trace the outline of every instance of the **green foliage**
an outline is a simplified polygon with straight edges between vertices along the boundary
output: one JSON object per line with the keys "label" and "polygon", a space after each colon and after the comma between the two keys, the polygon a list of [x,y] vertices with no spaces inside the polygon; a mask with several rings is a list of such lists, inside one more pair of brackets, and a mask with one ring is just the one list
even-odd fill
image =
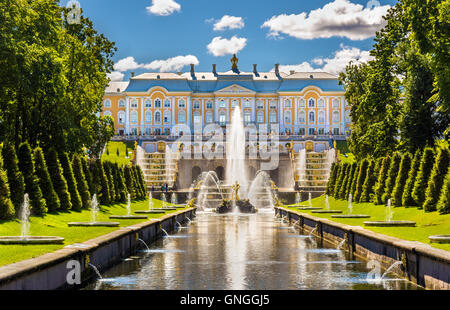
{"label": "green foliage", "polygon": [[37,147],[34,151],[34,155],[36,175],[39,181],[39,185],[46,203],[49,212],[53,212],[60,209],[60,202],[57,194],[54,189],[47,166],[43,153],[41,148]]}
{"label": "green foliage", "polygon": [[388,155],[383,160],[381,166],[376,185],[375,184],[374,195],[374,203],[377,205],[383,204],[382,196],[383,196],[385,188],[385,183],[387,178],[389,167],[390,167],[391,159]]}
{"label": "green foliage", "polygon": [[58,158],[58,154],[54,148],[52,148],[48,151],[47,160],[47,165],[50,176],[54,189],[57,194],[60,201],[60,210],[66,211],[72,209],[71,197],[69,191],[66,179],[65,179],[62,167]]}
{"label": "green foliage", "polygon": [[421,209],[425,200],[425,193],[428,186],[428,181],[433,167],[435,154],[432,148],[425,148],[421,160],[419,169],[413,189],[412,196],[416,204]]}
{"label": "green foliage", "polygon": [[110,195],[109,184],[107,176],[104,170],[104,167],[100,159],[95,160],[95,164],[96,179],[98,191],[99,201],[101,204],[108,205],[111,203],[110,199]]}
{"label": "green foliage", "polygon": [[411,169],[411,163],[412,159],[410,153],[405,153],[402,158],[401,161],[398,174],[397,174],[395,182],[395,186],[392,192],[392,205],[396,207],[398,207],[402,206],[402,199],[403,193],[407,179],[408,179],[408,175]]}
{"label": "green foliage", "polygon": [[91,196],[95,193],[94,190],[92,180],[92,176],[90,171],[88,162],[86,157],[81,157],[80,159],[82,164],[83,172],[87,183],[90,196]]}
{"label": "green foliage", "polygon": [[5,142],[2,149],[2,152],[4,164],[4,168],[7,173],[8,183],[10,187],[14,189],[11,193],[11,199],[14,205],[17,214],[23,202],[25,190],[24,179],[22,174],[18,166],[18,159],[14,148],[11,143]]}
{"label": "green foliage", "polygon": [[83,206],[81,198],[78,190],[71,163],[67,154],[67,153],[64,152],[60,154],[60,160],[61,166],[63,170],[63,174],[67,184],[71,199],[72,207],[72,209],[77,211],[82,209]]}
{"label": "green foliage", "polygon": [[450,154],[448,148],[439,148],[436,158],[428,183],[427,189],[425,195],[425,201],[423,207],[426,212],[437,211],[436,205],[438,201],[442,186],[444,182],[445,175],[444,173],[448,170],[450,159]]}
{"label": "green foliage", "polygon": [[339,166],[337,163],[333,163],[330,169],[330,176],[327,185],[326,191],[326,195],[327,195],[331,196],[334,189],[335,181],[336,181],[339,168]]}
{"label": "green foliage", "polygon": [[124,172],[124,168],[122,167],[118,167],[118,164],[115,164],[115,165],[117,169],[117,180],[119,191],[120,197],[119,201],[123,203],[127,201],[127,197],[128,193],[126,183],[125,185]]}
{"label": "green foliage", "polygon": [[136,192],[134,186],[133,178],[131,168],[129,165],[125,165],[127,166],[124,166],[124,175],[127,192],[129,193],[132,200],[136,199]]}
{"label": "green foliage", "polygon": [[3,169],[3,164],[1,158],[0,161],[0,220],[9,220],[13,218],[15,213],[14,205],[13,204],[10,197],[10,189],[8,183],[8,179],[6,173]]}
{"label": "green foliage", "polygon": [[354,177],[355,179],[356,170],[358,166],[356,162],[353,162],[351,165],[349,177],[347,181],[345,192],[345,199],[347,199],[348,198],[350,193],[351,193],[351,188],[353,181]]}
{"label": "green foliage", "polygon": [[374,187],[377,180],[376,167],[378,164],[379,166],[381,161],[380,159],[376,161],[374,160],[370,160],[369,163],[367,170],[366,177],[363,184],[362,189],[362,193],[359,202],[370,202],[374,192]]}
{"label": "green foliage", "polygon": [[344,178],[342,184],[338,191],[338,198],[341,199],[346,199],[346,194],[345,196],[348,181],[350,177],[350,174],[352,165],[348,164],[346,166],[345,164]]}
{"label": "green foliage", "polygon": [[34,215],[44,215],[47,211],[46,202],[42,195],[41,190],[39,186],[39,181],[35,173],[35,168],[34,164],[31,150],[30,146],[27,142],[23,142],[25,143],[20,144],[18,152],[19,167],[24,177],[25,188],[25,192],[28,193],[30,199],[31,211]]}
{"label": "green foliage", "polygon": [[409,171],[407,180],[406,180],[402,196],[402,205],[406,207],[407,206],[416,206],[416,203],[412,195],[413,190],[415,181],[417,176],[420,165],[422,154],[420,150],[417,150],[412,161],[410,170]]}
{"label": "green foliage", "polygon": [[141,188],[142,194],[142,199],[145,199],[147,195],[147,190],[146,183],[145,181],[143,172],[140,166],[138,165],[136,165],[136,171],[138,182]]}
{"label": "green foliage", "polygon": [[142,188],[139,183],[138,177],[136,169],[136,166],[132,165],[134,166],[131,166],[131,170],[133,182],[133,186],[136,192],[136,199],[140,199],[145,198],[145,194],[143,193]]}
{"label": "green foliage", "polygon": [[359,173],[361,166],[361,162],[358,162],[356,167],[355,170],[352,181],[351,182],[350,189],[348,195],[350,195],[350,194],[354,197],[356,191],[357,181]]}
{"label": "green foliage", "polygon": [[390,165],[387,175],[387,179],[386,179],[384,192],[382,196],[382,200],[385,205],[389,199],[391,199],[391,195],[395,185],[395,182],[397,178],[401,161],[402,158],[398,152],[397,152],[393,154]]}
{"label": "green foliage", "polygon": [[354,193],[353,201],[358,202],[359,202],[362,194],[363,189],[363,185],[365,181],[367,173],[367,170],[369,166],[369,161],[368,159],[364,159],[361,163],[360,168],[358,172],[358,178],[357,176],[355,195]]}
{"label": "green foliage", "polygon": [[345,170],[347,166],[346,164],[340,164],[339,166],[339,170],[337,178],[335,182],[334,189],[332,195],[333,197],[338,198],[338,194],[339,190],[342,185],[343,180],[345,175]]}
{"label": "green foliage", "polygon": [[103,165],[104,171],[108,181],[109,197],[110,202],[113,203],[116,199],[115,189],[111,166],[109,162],[103,162]]}
{"label": "green foliage", "polygon": [[442,188],[440,196],[440,198],[437,204],[437,208],[440,214],[449,214],[450,212],[450,165],[449,167]]}
{"label": "green foliage", "polygon": [[77,187],[81,200],[82,204],[82,208],[87,209],[89,209],[91,205],[91,198],[88,186],[84,172],[82,162],[80,158],[77,154],[74,154],[72,160],[72,167],[74,176],[76,181]]}

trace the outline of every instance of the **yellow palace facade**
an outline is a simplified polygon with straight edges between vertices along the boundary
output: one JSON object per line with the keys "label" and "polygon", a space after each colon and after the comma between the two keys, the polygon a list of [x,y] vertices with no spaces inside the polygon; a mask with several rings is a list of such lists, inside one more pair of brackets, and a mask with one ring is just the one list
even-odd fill
{"label": "yellow palace facade", "polygon": [[232,70],[225,72],[217,72],[214,64],[211,72],[196,72],[193,64],[189,73],[146,73],[136,76],[132,75],[129,82],[111,82],[105,92],[102,113],[114,117],[116,135],[155,136],[190,134],[211,124],[226,126],[231,120],[233,108],[240,105],[244,122],[247,126],[255,126],[259,129],[264,128],[269,131],[276,128],[281,135],[310,136],[343,136],[348,132],[350,124],[350,110],[345,101],[343,88],[338,83],[337,77],[323,72],[302,73],[296,72],[280,72],[277,64],[273,72],[258,72],[256,64],[251,72],[240,72],[234,63]]}

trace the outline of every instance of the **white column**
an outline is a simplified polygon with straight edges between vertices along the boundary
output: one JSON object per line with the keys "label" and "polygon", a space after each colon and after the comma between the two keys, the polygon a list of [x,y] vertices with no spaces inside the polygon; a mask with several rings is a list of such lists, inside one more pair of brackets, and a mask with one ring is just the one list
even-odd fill
{"label": "white column", "polygon": [[279,100],[279,127],[280,133],[283,132],[284,132],[284,128],[283,115],[284,115],[282,97],[279,97],[278,102]]}
{"label": "white column", "polygon": [[192,132],[193,132],[193,128],[191,126],[192,111],[191,110],[191,97],[190,95],[187,99],[186,115],[186,119],[187,125],[191,131]]}
{"label": "white column", "polygon": [[128,134],[129,132],[129,111],[130,99],[127,95],[126,100],[126,107],[125,124],[125,134]]}
{"label": "white column", "polygon": [[171,122],[172,126],[175,126],[176,125],[175,116],[175,100],[172,96],[170,99],[171,103],[171,107],[172,117]]}

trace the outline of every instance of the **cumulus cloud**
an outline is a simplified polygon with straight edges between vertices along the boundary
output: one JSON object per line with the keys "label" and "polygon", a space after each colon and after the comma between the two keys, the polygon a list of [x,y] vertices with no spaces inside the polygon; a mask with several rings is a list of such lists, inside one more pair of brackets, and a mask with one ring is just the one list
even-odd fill
{"label": "cumulus cloud", "polygon": [[188,55],[186,56],[178,56],[164,60],[156,60],[150,63],[143,66],[143,68],[151,70],[158,70],[161,72],[180,71],[182,68],[191,64],[198,65],[199,63],[198,58],[192,55]]}
{"label": "cumulus cloud", "polygon": [[142,67],[142,65],[138,64],[133,57],[130,56],[120,60],[114,65],[114,70],[121,72],[124,72],[130,70],[134,70]]}
{"label": "cumulus cloud", "polygon": [[308,62],[304,62],[300,64],[288,65],[280,65],[280,71],[288,73],[292,70],[299,72],[327,72],[336,75],[343,71],[350,61],[368,62],[373,59],[369,51],[363,51],[357,48],[353,47],[349,47],[341,45],[339,50],[334,53],[333,57],[329,58],[316,58],[311,61],[315,66]]}
{"label": "cumulus cloud", "polygon": [[238,17],[226,15],[224,15],[221,19],[216,22],[213,29],[215,31],[222,31],[228,29],[230,30],[235,29],[242,29],[245,25],[245,24],[242,17]]}
{"label": "cumulus cloud", "polygon": [[175,12],[179,12],[181,8],[181,7],[178,3],[173,0],[152,0],[152,5],[146,8],[149,13],[160,16],[168,16],[174,13]]}
{"label": "cumulus cloud", "polygon": [[370,1],[366,8],[365,6],[352,3],[348,0],[334,0],[323,7],[309,12],[303,12],[289,15],[283,14],[272,17],[261,26],[263,28],[269,28],[268,36],[274,38],[279,37],[281,33],[300,39],[309,39],[339,37],[345,37],[354,40],[363,40],[371,37],[386,24],[385,20],[382,18],[391,6],[389,5],[379,6],[377,1]]}
{"label": "cumulus cloud", "polygon": [[113,82],[119,82],[123,80],[124,76],[124,74],[120,72],[116,71],[110,72],[112,73],[107,74],[107,77]]}
{"label": "cumulus cloud", "polygon": [[230,39],[223,38],[219,36],[214,38],[207,46],[208,51],[213,55],[217,57],[218,56],[223,56],[227,55],[236,54],[246,47],[247,42],[247,38],[241,38],[234,36]]}

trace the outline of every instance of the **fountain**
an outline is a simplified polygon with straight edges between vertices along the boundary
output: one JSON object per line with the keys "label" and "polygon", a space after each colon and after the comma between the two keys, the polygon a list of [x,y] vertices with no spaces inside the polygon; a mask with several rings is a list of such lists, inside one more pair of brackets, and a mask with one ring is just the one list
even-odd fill
{"label": "fountain", "polygon": [[433,236],[429,236],[429,239],[431,243],[450,243],[450,235],[435,235]]}
{"label": "fountain", "polygon": [[103,279],[97,267],[94,265],[90,263],[87,264],[94,270],[94,271],[99,279]]}
{"label": "fountain", "polygon": [[30,213],[30,209],[29,198],[28,194],[24,194],[24,199],[19,212],[19,218],[21,222],[21,236],[0,236],[0,244],[10,245],[13,244],[27,245],[38,244],[61,244],[64,242],[64,238],[60,237],[34,236],[30,236],[30,219],[29,221]]}
{"label": "fountain", "polygon": [[131,196],[129,193],[127,196],[127,215],[113,215],[108,218],[113,219],[145,219],[149,218],[147,216],[139,215],[131,215]]}
{"label": "fountain", "polygon": [[151,252],[150,251],[150,249],[146,242],[144,241],[140,238],[138,238],[138,241],[142,243],[146,247],[147,251]]}
{"label": "fountain", "polygon": [[99,210],[98,207],[97,196],[95,193],[92,198],[91,207],[91,213],[92,219],[91,217],[91,222],[69,222],[68,225],[70,227],[117,227],[121,224],[118,222],[97,222],[96,219],[97,214]]}
{"label": "fountain", "polygon": [[395,262],[385,271],[381,277],[381,279],[382,281],[385,277],[386,276],[391,272],[392,272],[393,269],[398,266],[402,265],[404,264],[400,261],[397,261]]}
{"label": "fountain", "polygon": [[416,222],[412,221],[404,221],[398,220],[394,221],[392,220],[394,212],[392,211],[391,210],[391,199],[388,199],[385,221],[368,221],[364,222],[365,227],[366,226],[379,227],[414,227],[416,226]]}
{"label": "fountain", "polygon": [[328,210],[330,209],[329,201],[329,197],[330,196],[326,195],[325,202],[325,209]]}
{"label": "fountain", "polygon": [[271,181],[269,175],[264,171],[258,171],[255,178],[252,182],[249,189],[248,196],[250,203],[258,209],[264,209],[262,208],[270,209],[274,209],[274,194],[271,187]]}
{"label": "fountain", "polygon": [[149,194],[149,206],[148,210],[138,210],[133,213],[140,214],[164,214],[165,212],[165,210],[157,209],[154,208],[154,203],[151,191]]}
{"label": "fountain", "polygon": [[352,194],[349,194],[348,207],[348,214],[342,215],[333,215],[330,217],[335,218],[369,218],[372,217],[368,215],[356,214],[351,214],[353,213],[352,200]]}
{"label": "fountain", "polygon": [[308,210],[312,211],[321,210],[323,209],[320,207],[313,207],[312,204],[312,195],[310,191],[308,194],[308,206],[303,206],[296,208],[299,210]]}
{"label": "fountain", "polygon": [[338,244],[337,248],[339,251],[346,242],[346,239],[344,239]]}

